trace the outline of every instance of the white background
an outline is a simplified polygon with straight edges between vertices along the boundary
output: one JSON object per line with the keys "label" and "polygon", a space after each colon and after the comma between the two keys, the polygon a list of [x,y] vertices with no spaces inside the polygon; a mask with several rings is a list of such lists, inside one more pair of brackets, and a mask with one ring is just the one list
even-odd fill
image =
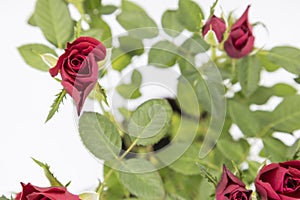
{"label": "white background", "polygon": [[[93,188],[97,183],[97,179],[101,177],[101,164],[94,159],[85,149],[81,143],[78,134],[74,117],[74,110],[71,99],[68,98],[53,119],[45,125],[44,121],[55,96],[62,87],[46,73],[35,70],[25,64],[17,51],[18,46],[29,43],[47,43],[41,34],[39,29],[28,26],[26,22],[34,8],[35,0],[0,0],[1,33],[0,38],[0,63],[1,73],[0,84],[1,88],[0,113],[0,194],[9,194],[20,190],[19,182],[29,182],[41,186],[48,186],[48,181],[44,178],[42,170],[29,158],[33,157],[49,164],[57,177],[64,183],[73,180],[69,190],[76,193]],[[300,0],[294,0],[284,1],[280,0],[265,1],[259,0],[248,1],[244,0],[220,0],[219,4],[226,13],[235,9],[236,16],[240,16],[248,4],[251,4],[250,17],[251,22],[262,21],[268,28],[270,33],[267,38],[265,34],[259,40],[266,44],[268,48],[277,45],[292,45],[300,47]],[[140,5],[145,8],[148,12],[158,23],[163,12],[167,8],[177,8],[177,0],[134,0]],[[291,75],[281,71],[275,78],[262,80],[263,84],[270,85],[281,80],[291,83]],[[211,0],[198,0],[207,15],[212,2]],[[118,4],[118,0],[107,0],[103,2]],[[113,35],[118,34],[119,28],[115,28]]]}

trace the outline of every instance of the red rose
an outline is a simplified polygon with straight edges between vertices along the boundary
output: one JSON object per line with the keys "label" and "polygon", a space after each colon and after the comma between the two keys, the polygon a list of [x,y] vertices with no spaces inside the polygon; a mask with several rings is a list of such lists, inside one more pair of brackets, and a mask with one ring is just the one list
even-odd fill
{"label": "red rose", "polygon": [[230,172],[226,167],[227,166],[223,166],[223,171],[221,179],[217,187],[216,192],[216,200],[251,200],[251,197],[252,191],[245,188],[245,184]]}
{"label": "red rose", "polygon": [[254,41],[255,39],[252,33],[252,25],[249,23],[248,18],[248,11],[250,7],[249,5],[246,10],[242,16],[235,23],[232,27],[229,34],[228,38],[225,42],[224,44],[224,48],[228,55],[233,58],[240,58],[245,56],[249,54],[252,50],[254,45]]}
{"label": "red rose", "polygon": [[60,56],[57,63],[55,67],[51,68],[49,71],[53,77],[60,73],[62,78],[62,84],[67,93],[71,95],[75,102],[78,114],[79,115],[83,106],[84,102],[88,95],[91,91],[96,83],[98,79],[98,66],[97,62],[105,59],[106,53],[106,49],[104,45],[100,42],[93,38],[87,37],[80,37],[72,43],[68,43],[66,48],[65,53]]}
{"label": "red rose", "polygon": [[300,200],[300,161],[295,160],[281,163],[273,163],[266,166],[261,169],[255,181],[256,189],[260,196],[262,200]]}
{"label": "red rose", "polygon": [[21,193],[18,193],[15,199],[16,200],[80,200],[79,196],[77,195],[72,194],[67,191],[66,188],[62,187],[51,187],[43,188],[34,186],[29,183],[26,185],[22,183],[21,183],[23,189]]}
{"label": "red rose", "polygon": [[206,35],[209,30],[212,30],[215,34],[219,42],[221,42],[223,40],[223,36],[226,30],[226,25],[223,19],[219,18],[214,15],[212,17],[208,19],[208,20],[205,24],[202,29],[202,33],[203,37]]}

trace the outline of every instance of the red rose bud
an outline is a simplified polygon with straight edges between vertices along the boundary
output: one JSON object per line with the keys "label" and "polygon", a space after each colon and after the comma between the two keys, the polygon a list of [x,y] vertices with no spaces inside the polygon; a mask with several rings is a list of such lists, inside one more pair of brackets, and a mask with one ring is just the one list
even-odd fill
{"label": "red rose bud", "polygon": [[106,53],[106,49],[104,45],[96,39],[89,37],[80,37],[72,43],[68,43],[66,48],[65,53],[60,56],[57,63],[54,67],[49,70],[50,74],[54,77],[60,72],[62,80],[62,85],[69,95],[71,95],[75,102],[78,114],[79,116],[82,109],[84,102],[88,95],[92,90],[98,79],[98,66],[97,62],[105,59]]}
{"label": "red rose bud", "polygon": [[223,171],[221,179],[217,187],[216,192],[216,200],[242,200],[240,199],[247,200],[251,200],[251,197],[252,191],[245,188],[245,184],[235,176],[227,169],[225,165],[223,167]]}
{"label": "red rose bud", "polygon": [[240,18],[235,23],[232,27],[229,34],[228,38],[225,42],[224,44],[224,48],[228,55],[233,58],[241,58],[249,54],[252,50],[254,45],[254,41],[255,39],[252,33],[252,26],[249,22],[248,17],[248,13],[250,6],[248,6],[246,10]]}
{"label": "red rose bud", "polygon": [[29,183],[26,185],[22,183],[21,183],[23,189],[21,193],[18,193],[15,199],[16,200],[80,200],[79,196],[77,195],[72,194],[65,189],[67,188],[61,187],[47,187],[45,188],[34,186]]}
{"label": "red rose bud", "polygon": [[255,185],[256,189],[260,196],[262,200],[300,200],[300,160],[295,160],[281,163],[273,163],[263,167],[257,176],[255,181]]}
{"label": "red rose bud", "polygon": [[208,33],[208,31],[212,30],[215,34],[219,43],[220,42],[223,40],[223,36],[226,30],[226,25],[224,20],[213,15],[213,16],[209,18],[205,24],[202,29],[202,33],[203,37]]}

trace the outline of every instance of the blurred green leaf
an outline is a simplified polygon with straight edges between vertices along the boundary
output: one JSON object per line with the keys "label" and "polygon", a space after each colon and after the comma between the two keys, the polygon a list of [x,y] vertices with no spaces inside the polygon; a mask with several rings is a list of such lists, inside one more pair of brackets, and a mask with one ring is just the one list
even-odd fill
{"label": "blurred green leaf", "polygon": [[120,47],[120,49],[122,49],[124,53],[129,54],[131,57],[136,55],[140,55],[144,53],[144,47],[142,41],[139,39],[134,38],[130,36],[121,36],[123,37],[119,37]]}
{"label": "blurred green leaf", "polygon": [[226,139],[222,139],[217,141],[217,147],[228,160],[232,160],[239,164],[240,164],[244,161],[245,161],[249,154],[250,146],[246,140],[242,139],[235,141]]}
{"label": "blurred green leaf", "polygon": [[84,0],[83,4],[84,6],[85,12],[91,16],[92,17],[97,15],[98,13],[99,15],[99,11],[101,8],[101,4],[102,0]]}
{"label": "blurred green leaf", "polygon": [[67,41],[69,41],[73,35],[74,29],[74,23],[71,18],[69,10],[67,4],[62,0],[37,0],[35,9],[34,20],[38,27],[40,27],[47,40],[51,43],[57,47],[61,49],[65,47]]}
{"label": "blurred green leaf", "polygon": [[28,44],[26,45],[20,46],[18,49],[25,62],[30,66],[36,69],[43,71],[47,71],[49,70],[49,66],[44,62],[42,57],[43,55],[48,53],[51,54],[56,55],[55,51],[47,46],[42,44]]}
{"label": "blurred green leaf", "polygon": [[35,21],[35,15],[34,17],[35,13],[33,13],[30,17],[27,22],[28,22],[29,25],[33,26],[37,26],[36,22]]}
{"label": "blurred green leaf", "polygon": [[121,164],[121,169],[119,172],[119,178],[121,183],[133,194],[138,197],[146,200],[161,199],[165,196],[165,193],[161,177],[160,177],[155,168],[150,162],[144,159],[130,159]]}
{"label": "blurred green leaf", "polygon": [[87,34],[88,33],[91,35],[88,35],[96,38],[100,40],[104,44],[106,48],[110,48],[112,45],[112,35],[110,27],[101,17],[98,16],[90,22],[91,29],[83,34]]}
{"label": "blurred green leaf", "polygon": [[121,149],[121,139],[118,131],[114,124],[110,120],[103,116],[97,113],[91,112],[84,112],[79,120],[79,131],[81,139],[86,148],[97,158],[103,160],[112,160],[118,158],[119,153]]}
{"label": "blurred green leaf", "polygon": [[135,99],[140,97],[141,96],[140,89],[139,91],[142,81],[142,77],[141,73],[137,70],[134,70],[131,77],[131,83],[127,84],[122,84],[117,86],[117,90],[122,97],[126,99]]}
{"label": "blurred green leaf", "polygon": [[180,49],[182,52],[183,50],[183,55],[190,55],[195,56],[196,54],[205,52],[209,49],[210,45],[207,44],[202,38],[199,34],[194,34],[194,35],[186,40],[182,45]]}
{"label": "blurred green leaf", "polygon": [[157,67],[163,68],[167,68],[172,66],[175,65],[177,57],[177,46],[171,42],[166,40],[162,41],[160,41],[152,46],[150,50],[149,55],[148,63]]}
{"label": "blurred green leaf", "polygon": [[102,6],[100,10],[100,14],[104,15],[108,15],[114,13],[117,9],[117,7],[113,5],[106,5]]}
{"label": "blurred green leaf", "polygon": [[297,91],[293,86],[283,83],[277,83],[279,84],[275,84],[272,88],[274,92],[274,95],[280,97],[284,97],[292,95],[294,95],[298,92]]}
{"label": "blurred green leaf", "polygon": [[272,119],[271,123],[265,128],[271,128],[276,131],[291,133],[296,130],[300,129],[300,122],[299,124],[300,118],[300,109],[299,111],[300,105],[300,97],[299,95],[295,95],[293,96],[289,96],[284,99],[276,108],[272,114]]}
{"label": "blurred green leaf", "polygon": [[230,115],[232,120],[240,129],[243,133],[245,135],[250,137],[257,136],[261,129],[261,126],[259,121],[256,117],[253,112],[251,112],[249,108],[246,106],[237,102],[231,101],[230,101],[228,106],[228,110],[229,114]]}
{"label": "blurred green leaf", "polygon": [[169,35],[173,37],[175,37],[179,35],[184,29],[184,27],[178,20],[178,11],[176,10],[166,10],[163,15],[162,18],[162,27],[163,27],[165,32]]}
{"label": "blurred green leaf", "polygon": [[181,173],[185,175],[199,175],[200,173],[199,167],[196,164],[196,163],[198,159],[198,154],[200,149],[201,148],[196,145],[192,145],[182,154],[183,155],[170,165],[168,166],[172,169],[177,172]]}
{"label": "blurred green leaf", "polygon": [[3,194],[0,198],[0,200],[11,200],[7,198],[6,198]]}
{"label": "blurred green leaf", "polygon": [[119,22],[121,26],[127,30],[133,30],[129,33],[133,36],[137,38],[143,39],[144,38],[152,38],[157,36],[158,34],[157,26],[153,19],[151,19],[143,9],[137,5],[127,0],[122,0],[122,8],[121,6],[122,11],[117,17],[117,21]]}
{"label": "blurred green leaf", "polygon": [[128,125],[128,131],[130,136],[134,139],[138,138],[137,144],[142,145],[147,145],[157,143],[167,132],[169,128],[171,122],[172,114],[172,108],[166,100],[158,99],[154,99],[147,101],[139,106],[133,113]]}
{"label": "blurred green leaf", "polygon": [[178,20],[183,24],[185,28],[192,32],[200,32],[202,20],[204,19],[204,14],[199,5],[191,0],[179,0]]}
{"label": "blurred green leaf", "polygon": [[164,186],[167,193],[172,194],[170,197],[171,200],[182,200],[201,199],[199,196],[202,192],[200,189],[200,184],[203,179],[200,175],[191,176],[187,176],[169,169],[170,168],[164,168],[160,170],[160,173],[164,182]]}
{"label": "blurred green leaf", "polygon": [[244,57],[241,61],[237,63],[238,74],[238,78],[239,82],[241,85],[243,94],[247,97],[251,96],[256,90],[258,88],[258,84],[260,79],[261,66],[259,61],[256,56],[246,56],[248,57]]}
{"label": "blurred green leaf", "polygon": [[273,162],[282,162],[287,160],[287,156],[286,158],[287,152],[287,147],[283,142],[278,139],[271,137],[264,137],[263,140],[265,155],[267,157]]}
{"label": "blurred green leaf", "polygon": [[300,51],[298,48],[287,46],[279,46],[273,48],[268,52],[267,53],[269,61],[270,61],[276,65],[277,65],[283,68],[292,73],[299,75],[300,73],[300,65],[299,61],[300,57]]}
{"label": "blurred green leaf", "polygon": [[131,62],[131,56],[122,51],[120,48],[113,48],[112,51],[111,62],[112,60],[112,68],[118,71],[121,71],[128,66]]}

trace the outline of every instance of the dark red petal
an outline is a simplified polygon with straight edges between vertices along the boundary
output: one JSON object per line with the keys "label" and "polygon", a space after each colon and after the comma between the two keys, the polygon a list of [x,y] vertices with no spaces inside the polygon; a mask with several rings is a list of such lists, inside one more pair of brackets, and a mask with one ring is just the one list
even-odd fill
{"label": "dark red petal", "polygon": [[248,6],[241,17],[235,22],[231,29],[232,29],[232,30],[242,26],[245,22],[246,23],[248,24],[248,14],[250,6],[249,4]]}

